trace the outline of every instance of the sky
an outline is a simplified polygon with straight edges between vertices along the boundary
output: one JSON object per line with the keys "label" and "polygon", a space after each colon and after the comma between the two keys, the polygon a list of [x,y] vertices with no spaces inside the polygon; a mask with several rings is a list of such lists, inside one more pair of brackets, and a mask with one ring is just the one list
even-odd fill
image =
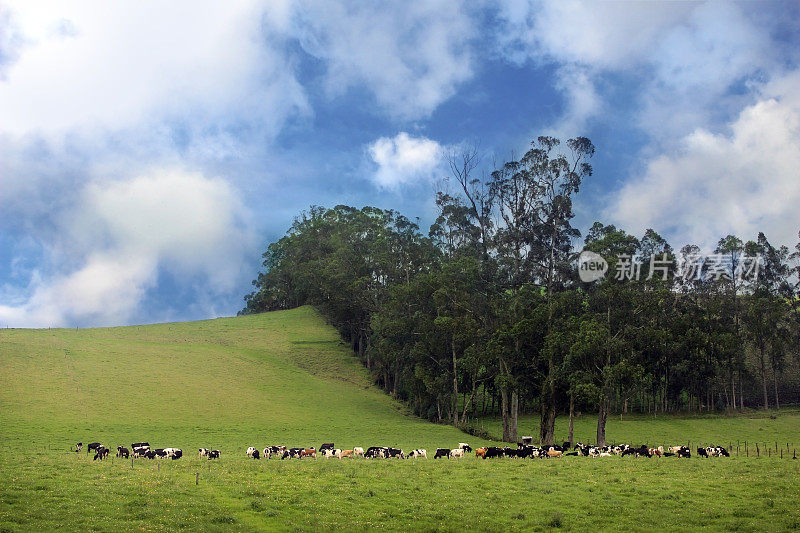
{"label": "sky", "polygon": [[439,0],[393,2],[320,0],[147,1],[121,2],[0,0],[0,327],[86,327],[199,319],[236,314],[256,275],[266,246],[286,232],[295,216],[312,205],[392,208],[419,222],[425,232],[435,217],[434,192],[449,187],[446,154],[477,144],[483,173],[521,154],[538,135],[590,137],[596,148],[593,175],[586,179],[577,198],[575,224],[585,231],[596,219],[639,236],[652,227],[677,248],[692,242],[710,250],[727,233],[753,240],[761,230],[773,244],[796,245],[800,223],[800,6],[797,2],[618,2]]}

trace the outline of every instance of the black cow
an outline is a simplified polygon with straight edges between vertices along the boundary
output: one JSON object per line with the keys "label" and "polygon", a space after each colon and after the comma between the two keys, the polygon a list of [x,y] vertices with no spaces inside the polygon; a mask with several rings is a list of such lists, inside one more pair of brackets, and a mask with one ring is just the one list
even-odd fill
{"label": "black cow", "polygon": [[447,449],[437,448],[435,453],[434,458],[435,459],[443,457],[449,457],[451,449]]}
{"label": "black cow", "polygon": [[220,456],[220,450],[212,450],[207,453],[208,460],[209,459],[218,459]]}
{"label": "black cow", "polygon": [[499,447],[487,447],[485,453],[482,458],[486,459],[488,458],[503,457],[504,455],[504,449]]}
{"label": "black cow", "polygon": [[129,458],[130,454],[129,450],[128,449],[121,446],[118,446],[117,451],[117,457],[124,458]]}
{"label": "black cow", "polygon": [[98,448],[102,446],[102,444],[98,442],[94,442],[87,445],[87,455],[88,455],[90,451],[97,451]]}
{"label": "black cow", "polygon": [[321,455],[324,455],[324,451],[329,449],[331,450],[335,449],[335,447],[334,443],[324,443],[320,446],[319,451]]}
{"label": "black cow", "polygon": [[698,455],[701,457],[706,457],[707,459],[708,455],[706,449],[702,447],[698,447],[697,450]]}

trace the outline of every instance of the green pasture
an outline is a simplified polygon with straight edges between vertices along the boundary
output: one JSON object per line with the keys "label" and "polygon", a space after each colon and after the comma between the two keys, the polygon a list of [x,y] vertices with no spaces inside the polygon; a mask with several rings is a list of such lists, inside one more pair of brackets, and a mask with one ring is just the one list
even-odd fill
{"label": "green pasture", "polygon": [[[310,308],[189,323],[76,330],[0,330],[0,531],[127,531],[388,530],[501,531],[512,530],[673,531],[706,530],[780,531],[799,528],[800,461],[772,456],[709,459],[567,458],[547,460],[481,460],[471,456],[461,460],[248,460],[244,449],[275,444],[310,446],[332,441],[342,448],[388,444],[406,449],[452,447],[464,440],[475,446],[488,443],[444,425],[435,425],[412,416],[403,406],[370,385],[365,371],[322,318]],[[768,416],[612,419],[607,428],[610,439],[657,444],[751,440],[799,442],[800,414],[783,411],[773,419]],[[119,460],[93,462],[91,455],[69,451],[76,442],[99,441],[112,447],[145,439],[156,447],[182,447],[185,457],[177,461]],[[591,442],[594,431],[592,418],[578,418],[576,436]],[[220,448],[223,458],[212,462],[196,456],[198,447]],[[520,433],[536,434],[533,419],[524,418]],[[484,420],[485,426],[500,434],[497,420]]]}

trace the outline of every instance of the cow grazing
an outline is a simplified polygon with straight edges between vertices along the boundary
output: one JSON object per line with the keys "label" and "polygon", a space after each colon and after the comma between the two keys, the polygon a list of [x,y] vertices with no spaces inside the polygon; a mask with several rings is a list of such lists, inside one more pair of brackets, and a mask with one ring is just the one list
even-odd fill
{"label": "cow grazing", "polygon": [[659,446],[658,448],[650,448],[648,451],[651,457],[654,456],[658,457],[662,457],[664,454],[663,446]]}
{"label": "cow grazing", "polygon": [[117,451],[117,457],[124,458],[129,458],[130,454],[129,450],[128,449],[121,446],[118,446]]}
{"label": "cow grazing", "polygon": [[335,447],[334,443],[324,443],[319,447],[319,452],[324,454],[323,452],[326,450],[331,450],[335,449]]}
{"label": "cow grazing", "polygon": [[201,457],[208,456],[209,452],[209,449],[201,448],[199,450],[199,457]]}
{"label": "cow grazing", "polygon": [[207,455],[207,456],[209,460],[214,459],[219,459],[220,455],[220,450],[210,450]]}
{"label": "cow grazing", "polygon": [[149,449],[151,445],[147,442],[139,442],[137,443],[132,443],[131,445],[131,449],[144,447]]}
{"label": "cow grazing", "polygon": [[697,447],[697,452],[700,457],[704,457],[708,458],[708,454],[706,450],[706,448],[701,447]]}
{"label": "cow grazing", "polygon": [[388,454],[388,448],[384,447],[369,447],[364,454],[364,458],[386,458]]}
{"label": "cow grazing", "polygon": [[458,448],[450,451],[449,457],[452,458],[463,458],[464,456],[464,449]]}
{"label": "cow grazing", "polygon": [[499,447],[487,447],[482,457],[485,459],[489,458],[504,457],[504,449]]}
{"label": "cow grazing", "polygon": [[437,448],[433,459],[437,459],[443,457],[449,457],[451,449],[447,449]]}
{"label": "cow grazing", "polygon": [[362,447],[354,447],[353,452],[354,457],[364,457],[364,451]]}
{"label": "cow grazing", "polygon": [[146,457],[147,453],[150,452],[150,449],[146,447],[140,447],[138,448],[133,448],[132,451],[133,457],[137,458],[142,457]]}
{"label": "cow grazing", "polygon": [[303,457],[312,457],[316,458],[316,449],[312,447],[313,448],[309,448],[303,449],[300,455],[301,459]]}
{"label": "cow grazing", "polygon": [[386,450],[387,456],[387,457],[391,458],[395,458],[404,459],[405,457],[404,453],[403,453],[402,449],[398,449],[392,448],[391,447]]}
{"label": "cow grazing", "polygon": [[473,452],[471,446],[467,443],[463,443],[463,442],[458,444],[458,448],[464,450],[464,452],[469,453]]}
{"label": "cow grazing", "polygon": [[407,455],[407,458],[423,458],[427,459],[427,451],[424,449],[415,449]]}
{"label": "cow grazing", "polygon": [[164,451],[167,457],[171,458],[172,460],[176,460],[181,458],[182,456],[182,450],[178,448],[165,448]]}
{"label": "cow grazing", "polygon": [[87,456],[91,451],[95,451],[102,446],[102,444],[98,442],[92,442],[94,443],[89,443],[87,446]]}
{"label": "cow grazing", "polygon": [[482,447],[475,450],[475,454],[477,458],[478,457],[485,458],[485,456],[487,449]]}
{"label": "cow grazing", "polygon": [[258,452],[257,448],[250,446],[252,447],[248,447],[246,452],[247,456],[251,458],[256,459],[260,458]]}
{"label": "cow grazing", "polygon": [[83,445],[83,444],[84,443],[80,442],[76,444],[76,448],[74,451],[77,453],[81,451],[82,451]]}
{"label": "cow grazing", "polygon": [[101,446],[95,447],[95,456],[93,457],[93,461],[96,460],[102,460],[107,457],[108,457],[110,450],[104,446],[100,445]]}
{"label": "cow grazing", "polygon": [[271,447],[265,447],[262,451],[262,457],[269,460],[273,452]]}
{"label": "cow grazing", "polygon": [[339,457],[340,459],[345,458],[350,458],[354,457],[354,450],[341,450],[340,453]]}
{"label": "cow grazing", "polygon": [[291,448],[284,451],[280,459],[294,458],[298,458],[298,459],[302,457],[302,453],[304,449],[300,448]]}

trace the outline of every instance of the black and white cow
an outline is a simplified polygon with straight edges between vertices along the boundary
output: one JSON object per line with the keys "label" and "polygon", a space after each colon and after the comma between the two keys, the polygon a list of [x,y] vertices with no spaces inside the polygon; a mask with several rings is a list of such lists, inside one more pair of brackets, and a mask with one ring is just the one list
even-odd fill
{"label": "black and white cow", "polygon": [[96,447],[95,450],[95,455],[93,459],[93,461],[98,459],[102,460],[107,457],[108,457],[110,450],[101,444],[100,446]]}
{"label": "black and white cow", "polygon": [[253,459],[260,459],[260,454],[257,448],[250,446],[252,447],[248,447],[247,452],[247,456]]}
{"label": "black and white cow", "polygon": [[98,448],[102,446],[102,444],[98,442],[92,442],[94,443],[89,443],[87,446],[87,454],[88,456],[89,452],[94,451],[96,452]]}
{"label": "black and white cow", "polygon": [[121,446],[118,446],[117,451],[117,457],[124,458],[129,458],[130,454],[129,450],[128,449]]}
{"label": "black and white cow", "polygon": [[283,456],[282,454],[281,459],[294,458],[301,459],[304,448],[291,448],[284,451]]}
{"label": "black and white cow", "polygon": [[458,448],[463,450],[467,453],[471,453],[473,450],[469,444],[467,443],[460,442],[459,444],[458,442]]}
{"label": "black and white cow", "polygon": [[210,450],[207,455],[207,456],[209,460],[214,459],[219,459],[220,455],[220,450]]}
{"label": "black and white cow", "polygon": [[76,447],[74,451],[77,453],[81,451],[82,451],[83,445],[83,444],[84,443],[80,442],[76,444]]}
{"label": "black and white cow", "polygon": [[334,443],[324,443],[319,447],[319,452],[324,456],[326,456],[325,451],[326,450],[332,450],[336,449]]}
{"label": "black and white cow", "polygon": [[415,449],[407,455],[407,458],[423,458],[427,459],[427,451],[424,449]]}
{"label": "black and white cow", "polygon": [[364,454],[364,458],[386,458],[388,455],[388,447],[369,447]]}
{"label": "black and white cow", "polygon": [[201,448],[197,451],[199,451],[199,457],[209,456],[208,455],[210,450],[205,448]]}
{"label": "black and white cow", "polygon": [[402,450],[389,447],[388,449],[387,447],[387,457],[392,458],[399,458],[401,459],[406,458],[405,457]]}

